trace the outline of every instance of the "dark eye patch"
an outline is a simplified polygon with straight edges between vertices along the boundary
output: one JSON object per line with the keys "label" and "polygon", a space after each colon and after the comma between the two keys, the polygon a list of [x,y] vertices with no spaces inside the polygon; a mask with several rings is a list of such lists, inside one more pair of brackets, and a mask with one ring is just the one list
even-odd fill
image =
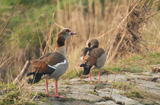
{"label": "dark eye patch", "polygon": [[91,47],[91,43],[88,43],[88,47]]}
{"label": "dark eye patch", "polygon": [[71,31],[67,29],[66,31],[67,33]]}

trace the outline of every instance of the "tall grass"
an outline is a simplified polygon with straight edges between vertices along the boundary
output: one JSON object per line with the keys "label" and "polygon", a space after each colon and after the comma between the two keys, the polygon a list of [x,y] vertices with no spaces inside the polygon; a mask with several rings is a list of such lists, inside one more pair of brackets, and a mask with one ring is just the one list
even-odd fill
{"label": "tall grass", "polygon": [[[31,90],[25,89],[29,86],[24,82],[16,86],[11,83],[14,79],[20,72],[24,65],[27,60],[35,59],[44,54],[48,52],[53,52],[56,46],[56,36],[61,29],[54,24],[53,23],[55,22],[64,27],[68,27],[73,31],[77,32],[77,35],[72,37],[67,40],[66,44],[67,56],[69,63],[69,68],[62,78],[67,78],[67,79],[83,75],[80,66],[80,51],[85,45],[87,40],[92,37],[98,37],[104,34],[104,36],[99,38],[100,42],[100,47],[104,48],[107,53],[110,44],[114,38],[114,34],[118,32],[114,27],[118,26],[121,21],[127,16],[130,4],[138,0],[129,1],[127,0],[43,0],[38,0],[39,2],[30,0],[33,1],[25,3],[24,1],[19,4],[12,18],[6,28],[4,32],[0,37],[0,92],[5,92],[1,94],[8,94],[0,100],[0,104],[7,104],[4,102],[8,102],[8,104],[33,104],[28,102],[29,100],[33,101],[36,95],[37,97],[37,93],[32,93]],[[159,50],[160,43],[159,39],[160,31],[160,14],[156,14],[145,24],[141,26],[140,30],[141,36],[144,41],[144,44],[154,53],[150,54],[138,55],[133,55],[129,57],[120,59],[116,61],[109,62],[109,65],[105,65],[104,69],[105,68],[109,69],[115,72],[123,71],[129,71],[134,72],[147,70],[149,69],[148,64],[158,64],[160,56],[160,48]],[[18,0],[12,1],[13,0],[8,0],[8,2],[0,1],[0,32],[8,20],[12,11]],[[148,16],[152,15],[158,11],[160,4],[159,0],[146,0],[155,5],[148,11]],[[32,67],[30,66],[29,70],[32,70]],[[42,94],[41,97],[46,95],[47,94]]]}
{"label": "tall grass", "polygon": [[[4,37],[0,36],[0,62],[1,80],[6,81],[13,81],[13,80],[21,70],[26,60],[35,59],[44,54],[48,52],[53,52],[55,48],[56,44],[56,36],[60,30],[60,28],[53,24],[51,24],[55,22],[64,27],[68,27],[73,31],[77,32],[77,35],[72,37],[68,39],[66,43],[67,57],[70,64],[69,68],[64,76],[64,78],[71,72],[75,73],[79,73],[81,69],[79,66],[80,64],[80,51],[85,45],[87,40],[92,37],[98,37],[101,35],[106,34],[100,38],[100,47],[104,48],[106,52],[108,48],[114,37],[113,35],[118,30],[111,30],[115,27],[123,20],[123,18],[127,15],[130,3],[133,2],[126,0],[66,0],[62,0],[64,1],[59,0],[55,1],[56,0],[51,0],[41,6],[33,5],[28,5],[20,4],[15,12],[15,13],[10,22],[6,28],[3,34]],[[145,40],[144,44],[153,52],[160,52],[159,45],[160,47],[159,39],[160,31],[160,27],[159,23],[160,19],[160,14],[157,14],[150,19],[140,30],[143,40]],[[6,5],[6,7],[0,10],[1,12],[0,24],[2,29],[4,25],[9,17],[13,7],[14,7],[12,4],[11,8],[8,4],[8,9]],[[153,1],[157,6],[153,7],[148,14],[148,16],[158,11],[158,0]]]}

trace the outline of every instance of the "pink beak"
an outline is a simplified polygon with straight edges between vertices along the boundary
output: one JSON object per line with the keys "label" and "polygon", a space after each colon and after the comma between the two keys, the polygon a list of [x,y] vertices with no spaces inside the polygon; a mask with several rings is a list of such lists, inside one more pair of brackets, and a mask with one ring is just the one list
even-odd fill
{"label": "pink beak", "polygon": [[71,30],[71,35],[76,35],[77,33],[76,32],[72,32]]}

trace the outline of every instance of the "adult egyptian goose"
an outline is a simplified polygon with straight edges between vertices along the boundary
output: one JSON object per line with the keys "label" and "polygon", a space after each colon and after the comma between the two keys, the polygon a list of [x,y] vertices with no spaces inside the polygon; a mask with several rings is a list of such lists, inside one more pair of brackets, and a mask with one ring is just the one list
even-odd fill
{"label": "adult egyptian goose", "polygon": [[[32,83],[36,83],[40,81],[42,79],[46,79],[46,86],[47,94],[51,96],[52,97],[62,98],[64,96],[59,96],[58,93],[58,88],[57,90],[58,85],[58,81],[61,76],[65,73],[68,68],[68,61],[66,57],[65,40],[71,36],[76,34],[77,33],[73,32],[68,28],[63,28],[59,33],[57,39],[57,45],[55,51],[56,52],[51,53],[47,53],[42,56],[38,59],[34,60],[31,61],[32,66],[34,67],[34,71],[27,74],[27,76],[32,75],[33,75],[33,79],[29,82]],[[55,95],[50,95],[48,91],[48,83],[47,79],[50,79],[53,78],[56,80],[55,83],[55,87],[56,91]]]}
{"label": "adult egyptian goose", "polygon": [[89,73],[90,78],[90,82],[93,83],[91,78],[91,74],[90,71],[95,68],[98,68],[99,70],[98,75],[99,73],[99,78],[98,83],[100,83],[100,71],[101,69],[104,65],[106,61],[107,57],[107,55],[105,51],[103,50],[105,49],[99,48],[99,43],[98,39],[94,38],[92,38],[88,40],[86,44],[87,47],[83,48],[81,51],[81,57],[82,65],[81,63],[80,67],[83,67],[84,71],[83,72],[84,75],[88,75]]}

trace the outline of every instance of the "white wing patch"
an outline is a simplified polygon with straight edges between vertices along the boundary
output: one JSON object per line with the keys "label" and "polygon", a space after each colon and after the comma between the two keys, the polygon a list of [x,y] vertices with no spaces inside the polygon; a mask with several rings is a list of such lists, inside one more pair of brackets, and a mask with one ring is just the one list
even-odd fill
{"label": "white wing patch", "polygon": [[54,66],[48,65],[50,68],[56,69],[57,68],[53,65]]}
{"label": "white wing patch", "polygon": [[47,77],[47,75],[45,74],[43,75],[42,75],[41,79]]}
{"label": "white wing patch", "polygon": [[83,62],[83,57],[80,57],[81,62]]}
{"label": "white wing patch", "polygon": [[51,66],[52,65],[47,65],[51,68],[56,69],[57,66],[58,68],[58,66],[66,63],[66,60],[63,61],[65,62],[56,63],[58,64]]}

